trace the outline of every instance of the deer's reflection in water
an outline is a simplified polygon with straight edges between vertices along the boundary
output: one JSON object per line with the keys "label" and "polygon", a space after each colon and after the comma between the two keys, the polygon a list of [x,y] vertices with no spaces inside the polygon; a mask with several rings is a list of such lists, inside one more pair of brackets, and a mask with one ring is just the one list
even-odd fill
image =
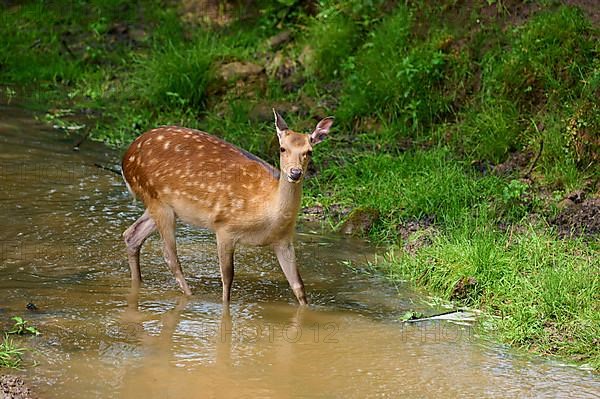
{"label": "deer's reflection in water", "polygon": [[[196,298],[182,295],[172,299],[170,307],[161,304],[161,311],[157,313],[155,302],[148,304],[140,300],[139,289],[132,288],[127,297],[127,307],[120,317],[123,323],[136,326],[134,331],[138,354],[134,367],[128,367],[120,384],[122,397],[138,396],[145,391],[148,397],[178,397],[190,394],[190,390],[198,390],[198,396],[215,395],[221,397],[236,396],[243,392],[254,394],[278,391],[277,386],[286,385],[295,364],[298,360],[302,330],[308,330],[304,318],[309,309],[285,304],[270,304],[263,308],[257,307],[251,311],[241,306],[212,303],[207,304]],[[266,375],[260,375],[260,370],[265,364],[270,365]],[[277,381],[273,387],[269,387],[268,380]],[[257,359],[263,359],[256,365]]]}

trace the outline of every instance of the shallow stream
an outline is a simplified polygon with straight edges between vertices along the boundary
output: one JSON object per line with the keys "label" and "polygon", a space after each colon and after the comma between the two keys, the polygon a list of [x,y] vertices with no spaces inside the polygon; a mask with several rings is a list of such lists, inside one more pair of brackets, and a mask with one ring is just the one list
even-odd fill
{"label": "shallow stream", "polygon": [[[300,225],[297,251],[311,306],[305,309],[298,307],[273,254],[266,248],[239,248],[235,255],[236,273],[229,312],[223,309],[215,241],[210,231],[178,226],[178,248],[184,271],[194,293],[189,299],[181,295],[162,258],[158,236],[151,237],[142,250],[142,272],[145,283],[139,294],[129,289],[129,272],[121,234],[143,211],[140,203],[133,204],[120,177],[94,164],[118,167],[119,154],[97,143],[83,142],[80,151],[73,151],[74,138],[67,138],[37,122],[29,113],[13,107],[0,107],[0,321],[5,328],[14,314],[25,317],[43,333],[20,341],[34,349],[28,356],[24,376],[42,398],[95,398],[306,397],[600,397],[600,378],[582,370],[532,356],[526,356],[477,336],[472,327],[441,321],[403,325],[398,318],[409,308],[431,313],[421,297],[408,288],[392,286],[379,277],[354,271],[365,266],[376,250],[362,241],[322,232],[309,225]],[[37,311],[26,310],[27,303],[36,304]]]}

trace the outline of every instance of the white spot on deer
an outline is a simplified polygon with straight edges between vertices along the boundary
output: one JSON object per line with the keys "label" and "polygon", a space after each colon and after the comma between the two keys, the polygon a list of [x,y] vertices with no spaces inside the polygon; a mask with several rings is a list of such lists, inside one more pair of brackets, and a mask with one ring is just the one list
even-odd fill
{"label": "white spot on deer", "polygon": [[194,195],[193,197],[192,195],[192,199],[195,201],[198,201],[200,199],[198,197]]}
{"label": "white spot on deer", "polygon": [[191,151],[190,150],[186,150],[184,153],[185,156],[189,156],[191,153]]}
{"label": "white spot on deer", "polygon": [[171,191],[170,187],[166,186],[168,187],[164,187],[162,190],[163,193],[166,194],[170,194],[171,192]]}
{"label": "white spot on deer", "polygon": [[245,200],[243,199],[237,199],[233,201],[233,206],[239,209],[241,209],[243,208],[245,204]]}
{"label": "white spot on deer", "polygon": [[163,141],[164,139],[164,135],[160,134],[162,135],[158,135],[157,138],[158,141]]}
{"label": "white spot on deer", "polygon": [[135,156],[133,155],[129,157],[129,161],[131,162],[135,161]]}
{"label": "white spot on deer", "polygon": [[170,141],[169,141],[165,142],[165,143],[163,147],[165,150],[168,150],[170,146]]}

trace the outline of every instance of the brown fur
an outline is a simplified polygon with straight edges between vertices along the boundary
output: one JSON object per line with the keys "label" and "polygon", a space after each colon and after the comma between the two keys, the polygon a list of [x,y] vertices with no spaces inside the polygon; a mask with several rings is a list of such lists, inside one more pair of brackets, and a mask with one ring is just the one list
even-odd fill
{"label": "brown fur", "polygon": [[176,251],[175,234],[176,217],[187,223],[208,228],[216,232],[223,287],[223,300],[228,303],[233,275],[233,252],[236,244],[272,245],[287,279],[301,304],[306,304],[303,284],[297,269],[292,243],[297,213],[300,205],[302,186],[302,176],[306,170],[312,147],[326,136],[332,121],[331,117],[321,121],[311,136],[290,131],[280,115],[275,112],[277,131],[281,147],[279,171],[253,155],[209,134],[191,129],[171,126],[154,129],[138,137],[130,146],[123,159],[122,167],[124,180],[132,194],[144,202],[147,211],[124,233],[133,283],[141,283],[139,260],[140,248],[147,237],[158,229],[163,241],[165,259],[181,288],[187,294],[192,294],[183,276]]}
{"label": "brown fur", "polygon": [[273,199],[278,183],[275,169],[262,161],[250,159],[243,151],[215,137],[196,130],[170,126],[152,130],[137,138],[126,153],[123,160],[123,169],[125,179],[134,194],[148,206],[154,201],[158,201],[175,209],[177,215],[185,222],[209,228],[214,231],[235,220],[234,230],[241,228],[245,230],[256,225],[257,219],[265,210],[265,206]]}

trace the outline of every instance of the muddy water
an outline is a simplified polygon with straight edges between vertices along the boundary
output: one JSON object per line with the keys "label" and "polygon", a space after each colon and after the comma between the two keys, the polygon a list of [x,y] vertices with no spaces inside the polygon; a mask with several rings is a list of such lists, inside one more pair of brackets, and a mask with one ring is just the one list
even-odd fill
{"label": "muddy water", "polygon": [[[129,274],[120,233],[142,213],[141,205],[132,203],[119,176],[93,165],[117,166],[119,155],[98,144],[86,142],[78,153],[71,150],[74,139],[62,139],[16,108],[0,108],[0,244],[0,322],[6,328],[12,315],[23,315],[42,330],[41,336],[28,338],[24,342],[35,350],[27,358],[30,365],[23,373],[43,398],[57,398],[304,397],[599,397],[600,379],[582,370],[518,354],[478,338],[471,327],[443,322],[402,325],[397,318],[408,308],[431,312],[417,295],[400,286],[400,291],[371,275],[353,272],[348,263],[361,268],[375,251],[361,242],[314,231],[303,225],[298,236],[298,253],[312,306],[307,309],[298,308],[272,253],[264,249],[242,248],[236,253],[236,274],[230,311],[223,310],[214,238],[209,232],[180,226],[178,233],[181,259],[195,295],[189,299],[180,295],[162,260],[158,238],[151,238],[144,248],[141,263],[146,286],[138,293],[129,290]],[[37,313],[25,309],[30,301],[38,307]]]}

